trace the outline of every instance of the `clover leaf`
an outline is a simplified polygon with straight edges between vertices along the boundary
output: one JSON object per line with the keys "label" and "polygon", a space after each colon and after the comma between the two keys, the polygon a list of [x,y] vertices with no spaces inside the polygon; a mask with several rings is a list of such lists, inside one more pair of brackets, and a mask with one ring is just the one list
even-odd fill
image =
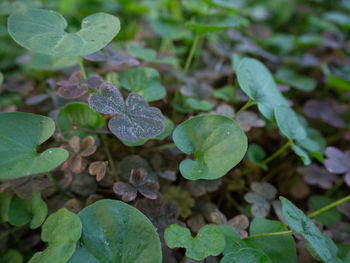
{"label": "clover leaf", "polygon": [[176,58],[167,56],[168,57],[159,58],[157,57],[157,53],[155,50],[147,48],[134,44],[127,46],[127,50],[131,55],[143,60],[154,63],[161,64],[166,64],[177,65],[177,60]]}
{"label": "clover leaf", "polygon": [[59,130],[62,134],[65,139],[68,140],[75,136],[78,136],[83,139],[88,136],[96,137],[96,134],[93,133],[93,131],[99,129],[105,125],[105,121],[100,114],[97,113],[90,109],[89,105],[82,103],[70,103],[60,109],[57,118],[57,125]]}
{"label": "clover leaf", "polygon": [[47,150],[40,154],[37,153],[36,148],[50,138],[55,129],[54,121],[47,117],[28,113],[16,112],[11,112],[7,113],[0,113],[0,179],[10,179],[47,172],[55,168],[65,161],[68,157],[68,153],[66,150],[58,148],[52,148]]}
{"label": "clover leaf", "polygon": [[8,30],[13,39],[20,45],[34,52],[54,56],[83,56],[97,51],[104,47],[116,36],[120,29],[120,23],[118,18],[109,14],[103,13],[97,13],[84,18],[81,30],[75,33],[70,33],[64,32],[67,26],[67,22],[62,15],[52,10],[36,9],[29,9],[22,12],[13,13],[8,20]]}
{"label": "clover leaf", "polygon": [[241,88],[248,96],[250,98],[258,103],[258,108],[261,113],[265,117],[270,120],[274,120],[274,109],[279,105],[284,105],[288,106],[288,103],[279,90],[271,74],[264,64],[259,61],[255,59],[249,58],[245,58],[237,59],[234,57],[231,59],[235,62],[234,64],[239,84]]}
{"label": "clover leaf", "polygon": [[83,228],[81,237],[75,252],[68,263],[95,262],[122,262],[145,263],[162,263],[161,246],[160,241],[157,233],[151,222],[140,212],[135,208],[119,201],[105,199],[96,202],[82,210],[79,215]]}
{"label": "clover leaf", "polygon": [[192,259],[198,260],[202,260],[211,255],[216,256],[220,254],[224,250],[225,246],[225,240],[223,235],[217,227],[212,225],[206,225],[200,229],[196,237],[194,238],[192,237],[190,232],[187,228],[174,224],[169,226],[166,230],[164,235],[165,241],[168,247],[173,248],[177,247],[181,247],[186,249],[186,256]]}
{"label": "clover leaf", "polygon": [[107,114],[119,114],[113,117],[109,122],[108,126],[112,133],[118,137],[119,139],[131,142],[136,142],[140,139],[148,139],[156,136],[162,133],[164,129],[164,117],[159,109],[153,107],[149,107],[147,103],[143,97],[134,93],[130,93],[127,99],[127,106],[125,105],[124,100],[119,90],[111,83],[106,83],[101,86],[101,94],[94,93],[89,96],[89,103],[90,107],[97,112]]}
{"label": "clover leaf", "polygon": [[337,256],[337,246],[333,242],[326,234],[322,234],[316,225],[299,209],[287,199],[281,196],[282,205],[282,209],[283,215],[289,226],[293,231],[303,236],[307,242],[308,248],[312,254],[316,257],[320,259],[324,262],[331,263],[341,263],[341,260]]}
{"label": "clover leaf", "polygon": [[196,160],[187,159],[182,161],[180,165],[181,174],[187,179],[191,180],[204,179],[216,179],[223,176],[232,168],[240,162],[247,150],[247,140],[246,136],[239,125],[231,119],[224,116],[216,115],[209,115],[191,118],[177,126],[173,134],[173,139],[177,147],[186,154],[194,154]]}
{"label": "clover leaf", "polygon": [[149,102],[159,100],[164,98],[166,94],[166,91],[164,87],[160,82],[160,76],[157,70],[147,67],[140,68],[130,69],[122,73],[120,77],[120,85],[131,92],[136,93],[142,96]]}
{"label": "clover leaf", "polygon": [[76,248],[76,243],[79,239],[81,235],[82,231],[82,224],[78,216],[64,208],[61,208],[56,212],[49,216],[42,227],[42,231],[41,236],[42,240],[48,243],[48,247],[43,251],[35,253],[33,257],[28,261],[31,263],[39,263],[52,262],[53,258],[57,263],[66,263],[73,254]]}

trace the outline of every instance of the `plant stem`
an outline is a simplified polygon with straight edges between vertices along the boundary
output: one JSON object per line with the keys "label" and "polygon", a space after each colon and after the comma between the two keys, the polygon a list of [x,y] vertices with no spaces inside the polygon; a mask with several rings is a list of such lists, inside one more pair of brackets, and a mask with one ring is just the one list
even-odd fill
{"label": "plant stem", "polygon": [[47,171],[46,175],[50,181],[58,191],[64,193],[64,192],[60,187],[52,175],[48,172]]}
{"label": "plant stem", "polygon": [[245,110],[251,106],[256,104],[256,102],[254,100],[250,99],[249,99],[246,104],[241,107],[235,114],[233,118],[234,119],[235,119]]}
{"label": "plant stem", "polygon": [[262,165],[267,164],[273,160],[277,157],[283,152],[290,146],[292,142],[290,141],[289,141],[286,143],[270,156],[264,160],[260,163]]}
{"label": "plant stem", "polygon": [[79,56],[78,55],[78,60],[81,72],[84,80],[87,80],[87,77],[86,72],[84,67],[82,58]]}
{"label": "plant stem", "polygon": [[4,238],[13,233],[17,231],[23,227],[21,226],[16,226],[18,227],[14,227],[7,230],[3,233],[0,235],[0,240],[4,239]]}
{"label": "plant stem", "polygon": [[334,207],[350,200],[350,195],[349,195],[345,197],[326,206],[308,215],[309,218],[312,218],[330,209]]}
{"label": "plant stem", "polygon": [[175,95],[175,102],[178,97],[180,93],[180,88],[183,82],[189,68],[191,64],[193,57],[194,54],[197,46],[200,39],[200,35],[196,35],[196,36],[192,44],[192,45],[191,49],[187,57],[180,81],[176,90]]}
{"label": "plant stem", "polygon": [[184,255],[180,262],[180,263],[184,263],[185,262],[187,257],[185,256],[187,255]]}
{"label": "plant stem", "polygon": [[252,235],[248,237],[244,238],[244,240],[248,240],[251,239],[264,237],[275,236],[282,235],[293,234],[293,231],[289,230],[290,231],[285,231],[269,233],[258,234],[256,235]]}
{"label": "plant stem", "polygon": [[158,146],[153,148],[155,150],[162,150],[171,148],[175,148],[176,146],[176,144],[174,143],[168,143],[170,144],[166,144]]}
{"label": "plant stem", "polygon": [[102,135],[100,137],[103,145],[109,162],[110,163],[114,178],[114,179],[118,181],[119,180],[118,173],[116,168],[111,154],[109,150],[108,146],[106,142],[105,137],[106,136]]}

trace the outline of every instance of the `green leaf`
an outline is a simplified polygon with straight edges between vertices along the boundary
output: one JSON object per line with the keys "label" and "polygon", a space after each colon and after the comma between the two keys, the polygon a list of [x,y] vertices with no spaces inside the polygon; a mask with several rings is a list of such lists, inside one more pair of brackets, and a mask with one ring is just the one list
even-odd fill
{"label": "green leaf", "polygon": [[40,70],[56,70],[68,68],[74,66],[78,64],[78,60],[77,57],[70,56],[68,57],[61,56],[57,57],[42,54],[36,53],[32,53],[30,62],[27,65],[32,68]]}
{"label": "green leaf", "polygon": [[[271,260],[271,262],[276,263],[294,263],[297,261],[296,256],[296,251],[295,244],[292,234],[288,235],[268,236],[244,240],[248,247],[259,249],[263,251]],[[255,218],[251,223],[249,231],[251,235],[257,235],[267,233],[271,233],[284,231],[288,230],[281,222],[262,218]]]}
{"label": "green leaf", "polygon": [[98,51],[107,45],[118,33],[120,29],[120,23],[117,17],[104,13],[97,13],[84,18],[81,30],[75,33],[70,33],[64,32],[67,26],[67,22],[62,15],[52,10],[36,9],[29,9],[23,12],[13,13],[8,20],[8,30],[13,39],[20,45],[36,53],[44,54],[54,56],[83,56]]}
{"label": "green leaf", "polygon": [[47,215],[48,209],[46,203],[42,200],[40,192],[37,192],[31,197],[27,199],[23,199],[15,196],[11,200],[8,212],[8,219],[9,223],[15,226],[22,226],[30,222],[29,227],[32,229],[38,228],[44,221]]}
{"label": "green leaf", "polygon": [[31,263],[66,263],[73,254],[76,248],[76,243],[79,239],[81,235],[82,231],[82,224],[78,216],[64,208],[61,208],[56,212],[49,216],[42,227],[42,231],[41,236],[42,240],[48,243],[48,247],[43,251],[35,253],[33,257],[28,261]]}
{"label": "green leaf", "polygon": [[[274,120],[274,109],[279,105],[284,105],[288,106],[287,102],[277,87],[271,74],[264,64],[259,61],[255,59],[249,58],[244,58],[242,59],[237,59],[237,66],[235,63],[234,68],[235,68],[239,84],[241,88],[250,98],[258,103],[258,107],[263,116],[270,120]],[[234,56],[232,59],[234,60]]]}
{"label": "green leaf", "polygon": [[237,123],[231,119],[227,117],[219,115],[209,115],[196,117],[189,119],[177,126],[173,134],[173,139],[177,147],[186,154],[194,154],[195,160],[187,159],[182,161],[180,165],[181,174],[187,179],[191,180],[206,179],[216,179],[223,176],[241,161],[247,150],[247,138],[245,134]]}
{"label": "green leaf", "polygon": [[8,221],[8,213],[12,197],[13,196],[6,192],[2,192],[1,194],[0,192],[0,222],[3,223]]}
{"label": "green leaf", "polygon": [[341,263],[341,260],[337,256],[337,247],[333,242],[326,234],[322,234],[316,225],[299,209],[287,199],[283,197],[280,197],[282,204],[282,211],[283,215],[289,226],[293,231],[303,236],[308,244],[308,248],[313,255],[318,258],[324,262],[329,263]]}
{"label": "green leaf", "polygon": [[238,233],[232,226],[226,225],[220,225],[216,227],[221,231],[221,232],[224,236],[225,240],[226,243],[225,248],[223,251],[223,254],[226,255],[233,252],[237,252],[240,249],[247,246],[244,241],[244,240],[241,239],[239,234]]}
{"label": "green leaf", "polygon": [[136,93],[142,96],[149,102],[159,100],[164,98],[166,94],[166,91],[164,87],[160,82],[160,76],[157,70],[151,68],[145,67],[143,68],[136,68],[130,69],[122,73],[120,77],[120,85],[131,92]]}
{"label": "green leaf", "polygon": [[181,22],[169,19],[163,18],[159,18],[157,19],[152,19],[151,18],[150,23],[152,27],[160,36],[173,40],[180,40],[185,39],[190,37],[191,35],[190,31]]}
{"label": "green leaf", "polygon": [[275,118],[278,126],[283,135],[285,135],[288,139],[293,140],[302,140],[306,138],[307,134],[307,133],[304,127],[300,121],[297,115],[289,106],[284,105],[280,105],[276,107],[275,108]]}
{"label": "green leaf", "polygon": [[14,249],[8,249],[0,253],[0,262],[5,263],[21,263],[23,262],[23,258],[20,252]]}
{"label": "green leaf", "polygon": [[209,101],[205,100],[198,100],[194,98],[190,97],[186,97],[188,98],[185,98],[185,105],[189,107],[191,109],[195,111],[203,111],[205,112],[210,110],[214,107],[213,106]]}
{"label": "green leaf", "polygon": [[226,255],[225,256],[220,262],[221,263],[272,263],[271,259],[263,252],[260,250],[252,248],[242,248],[237,251],[238,252],[233,252]]}
{"label": "green leaf", "polygon": [[206,16],[202,15],[197,18],[187,23],[188,28],[189,27],[198,34],[200,35],[204,34],[208,32],[213,32],[220,31],[225,29],[236,28],[248,25],[248,21],[244,18],[243,17],[230,15],[231,16],[214,15],[210,15]]}
{"label": "green leaf", "polygon": [[[266,152],[264,150],[260,145],[253,143],[248,146],[247,154],[248,160],[257,165],[259,165],[261,161],[263,161],[266,156]],[[267,166],[266,165],[262,165],[262,168],[266,170],[267,168]]]}
{"label": "green leaf", "polygon": [[209,256],[217,256],[222,252],[225,247],[225,239],[223,235],[217,227],[212,225],[206,225],[200,229],[196,237],[192,238],[190,231],[187,228],[174,224],[168,227],[165,232],[164,237],[166,243],[168,247],[173,248],[177,247],[181,247],[186,249],[186,257],[197,260],[202,260]]}
{"label": "green leaf", "polygon": [[122,262],[145,263],[162,263],[161,246],[158,235],[151,222],[140,212],[135,208],[120,201],[104,199],[93,204],[83,209],[79,214],[83,227],[82,235],[77,248],[69,263],[94,262]]}
{"label": "green leaf", "polygon": [[280,68],[276,73],[276,77],[281,81],[286,84],[291,86],[302,91],[306,91],[308,92],[313,91],[316,87],[316,81],[308,77],[299,74],[288,68]]}
{"label": "green leaf", "polygon": [[[315,219],[325,225],[328,226],[341,220],[341,216],[337,209],[336,208],[332,208],[316,216]],[[325,196],[319,195],[314,195],[309,198],[308,203],[309,208],[313,211],[315,211],[324,207],[335,201],[337,201]]]}
{"label": "green leaf", "polygon": [[2,73],[0,71],[0,86],[1,86],[4,80],[4,77]]}
{"label": "green leaf", "polygon": [[105,125],[105,121],[102,116],[91,109],[87,104],[81,103],[71,103],[60,109],[57,118],[57,123],[59,131],[63,134],[63,137],[67,140],[75,136],[78,136],[82,139],[88,136],[96,137],[96,134],[90,132],[87,130],[97,130]]}
{"label": "green leaf", "polygon": [[157,58],[157,54],[155,50],[147,48],[144,48],[138,45],[132,44],[134,45],[128,45],[127,48],[128,53],[140,59],[151,62],[159,64],[166,64],[177,65],[177,59],[173,57],[169,57]]}
{"label": "green leaf", "polygon": [[41,173],[47,172],[55,168],[65,161],[68,157],[68,153],[66,150],[59,148],[51,148],[40,154],[37,153],[36,148],[43,143],[54,133],[55,125],[53,120],[47,117],[28,113],[14,112],[7,113],[0,113],[0,179],[8,179],[21,177]]}
{"label": "green leaf", "polygon": [[8,15],[15,12],[19,12],[25,10],[29,8],[36,8],[41,6],[41,4],[40,0],[2,0],[0,3],[0,16],[4,15]]}

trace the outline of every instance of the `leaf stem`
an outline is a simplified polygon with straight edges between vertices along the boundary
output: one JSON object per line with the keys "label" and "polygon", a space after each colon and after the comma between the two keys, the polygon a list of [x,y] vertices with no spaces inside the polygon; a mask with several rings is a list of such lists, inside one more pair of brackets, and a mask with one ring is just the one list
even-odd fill
{"label": "leaf stem", "polygon": [[107,144],[106,141],[105,135],[101,135],[100,137],[105,151],[110,165],[113,173],[114,179],[118,181],[119,179],[118,173],[116,168],[111,154]]}
{"label": "leaf stem", "polygon": [[197,34],[192,44],[191,49],[188,55],[186,60],[184,69],[183,70],[182,75],[177,88],[175,92],[175,101],[177,100],[179,95],[180,95],[180,89],[186,75],[190,66],[196,49],[201,36]]}
{"label": "leaf stem", "polygon": [[64,192],[58,184],[57,182],[52,175],[48,172],[46,174],[47,177],[56,189],[58,191],[65,194]]}
{"label": "leaf stem", "polygon": [[81,57],[79,56],[78,55],[78,60],[81,72],[84,80],[87,80],[87,77],[84,65],[83,66],[83,61]]}
{"label": "leaf stem", "polygon": [[274,232],[270,233],[266,233],[254,235],[252,235],[248,237],[244,238],[244,240],[247,240],[257,238],[273,236],[285,235],[289,234],[293,234],[293,231],[291,230],[287,230],[289,231]]}
{"label": "leaf stem", "polygon": [[233,119],[235,119],[245,110],[251,106],[256,104],[256,102],[254,100],[250,99],[245,103],[247,104],[245,104],[237,111],[233,117]]}
{"label": "leaf stem", "polygon": [[326,206],[308,215],[309,218],[312,218],[330,209],[334,207],[350,200],[350,195],[349,195],[345,197]]}
{"label": "leaf stem", "polygon": [[166,144],[158,146],[153,148],[155,150],[162,150],[171,148],[175,148],[176,146],[176,144],[174,143],[168,143],[170,144]]}
{"label": "leaf stem", "polygon": [[260,163],[261,165],[265,165],[272,161],[273,160],[286,150],[292,143],[293,142],[289,141],[282,146],[275,152],[267,158]]}

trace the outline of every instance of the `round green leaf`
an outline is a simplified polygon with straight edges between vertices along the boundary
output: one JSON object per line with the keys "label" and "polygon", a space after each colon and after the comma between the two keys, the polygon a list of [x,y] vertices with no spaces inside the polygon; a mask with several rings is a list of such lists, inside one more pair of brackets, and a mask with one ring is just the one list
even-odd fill
{"label": "round green leaf", "polygon": [[307,134],[307,133],[304,127],[300,121],[297,115],[289,106],[283,105],[278,105],[274,110],[275,114],[275,118],[278,126],[280,130],[288,139],[293,140],[302,140],[306,138]]}
{"label": "round green leaf", "polygon": [[7,263],[21,263],[23,262],[23,258],[20,252],[14,249],[9,249],[2,252],[0,252],[0,262]]}
{"label": "round green leaf", "polygon": [[60,109],[59,113],[57,117],[57,123],[59,131],[62,133],[64,138],[68,140],[74,136],[78,136],[82,139],[88,136],[95,136],[97,135],[88,131],[89,130],[95,130],[100,128],[105,125],[105,121],[102,116],[91,109],[87,104],[81,103],[71,103]]}
{"label": "round green leaf", "polygon": [[280,68],[276,73],[276,77],[281,81],[286,84],[291,86],[302,91],[308,91],[306,92],[312,91],[315,89],[317,84],[316,81],[311,78],[301,75],[300,75],[289,68]]}
{"label": "round green leaf", "polygon": [[164,98],[166,94],[166,91],[164,87],[160,82],[160,76],[157,70],[151,68],[145,67],[143,68],[133,68],[126,71],[121,74],[120,79],[120,85],[131,92],[136,93],[142,96],[149,102],[159,100]]}
{"label": "round green leaf", "polygon": [[46,217],[48,210],[46,203],[42,200],[40,192],[36,192],[32,197],[25,199],[20,198],[15,195],[11,200],[8,212],[8,219],[10,224],[17,226],[21,226],[27,224],[30,220],[30,228],[33,229],[38,228],[44,221]]}
{"label": "round green leaf", "polygon": [[225,175],[231,169],[241,161],[247,150],[247,138],[245,134],[237,123],[231,119],[227,117],[219,115],[209,115],[207,116],[201,116],[192,118],[180,124],[175,130],[173,134],[173,139],[177,147],[186,154],[194,154],[195,160],[187,159],[182,161],[180,165],[180,170],[182,175],[189,180],[208,179],[216,179]]}
{"label": "round green leaf", "polygon": [[271,74],[264,64],[259,61],[255,59],[249,58],[245,58],[236,60],[238,65],[234,64],[239,84],[241,88],[250,98],[258,103],[259,110],[267,119],[272,120],[274,119],[274,109],[279,105],[284,105],[288,106],[287,102],[279,90]]}
{"label": "round green leaf", "polygon": [[120,201],[104,199],[93,204],[82,210],[79,214],[83,227],[82,235],[78,246],[69,263],[79,263],[83,262],[104,263],[126,262],[141,263],[158,263],[162,262],[161,247],[158,235],[151,222],[140,212],[135,208]]}
{"label": "round green leaf", "polygon": [[166,244],[171,248],[181,247],[186,249],[186,257],[197,260],[202,260],[211,255],[216,256],[220,254],[224,250],[225,246],[225,240],[224,236],[221,232],[216,226],[210,225],[206,225],[201,228],[195,238],[192,238],[190,231],[186,228],[178,225],[177,224],[173,224],[166,229],[164,236]]}
{"label": "round green leaf", "polygon": [[0,113],[0,179],[5,179],[16,178],[41,173],[47,172],[55,168],[65,161],[68,157],[68,153],[66,150],[59,148],[52,148],[47,150],[40,154],[36,153],[36,148],[50,137],[54,133],[55,127],[54,121],[47,117],[28,113],[14,112],[8,113]]}
{"label": "round green leaf", "polygon": [[34,52],[54,56],[82,56],[90,54],[103,48],[116,36],[120,29],[120,23],[117,17],[104,13],[97,13],[84,18],[81,30],[75,33],[70,33],[64,32],[67,26],[67,22],[62,15],[52,10],[36,9],[29,9],[23,12],[13,13],[8,20],[8,30],[13,39],[20,45]]}
{"label": "round green leaf", "polygon": [[257,249],[251,248],[242,248],[237,251],[238,252],[233,252],[226,255],[220,262],[221,263],[273,263],[269,257],[262,251]]}
{"label": "round green leaf", "polygon": [[282,211],[283,215],[289,226],[293,231],[303,236],[308,244],[308,248],[312,254],[316,257],[320,259],[324,262],[331,263],[341,263],[341,260],[337,256],[337,247],[334,243],[326,234],[322,234],[318,228],[311,219],[310,219],[299,209],[292,203],[287,199],[281,196],[282,206]]}

